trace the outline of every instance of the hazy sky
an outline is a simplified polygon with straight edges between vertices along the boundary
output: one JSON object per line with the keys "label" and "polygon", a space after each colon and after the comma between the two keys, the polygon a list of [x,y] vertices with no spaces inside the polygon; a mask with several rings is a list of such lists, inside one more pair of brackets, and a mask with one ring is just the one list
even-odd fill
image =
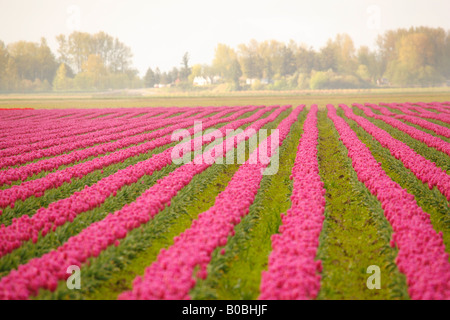
{"label": "hazy sky", "polygon": [[240,43],[245,43],[253,38],[259,41],[273,39],[286,42],[292,39],[300,43],[306,43],[318,49],[324,45],[329,37],[333,37],[338,33],[348,33],[353,39],[356,46],[365,45],[374,47],[376,36],[388,29],[423,25],[433,27],[441,27],[450,30],[450,0],[442,0],[279,0],[275,1],[257,0],[152,0],[146,1],[130,0],[126,1],[112,0],[0,0],[0,40],[9,43],[20,40],[37,41],[44,36],[56,54],[55,36],[62,33],[68,35],[74,30],[96,33],[101,30],[118,38],[132,49],[134,65],[142,75],[149,66],[154,68],[158,65],[163,72],[174,66],[179,67],[183,53],[189,51],[191,65],[197,63],[211,63],[216,43],[224,43],[234,47]]}

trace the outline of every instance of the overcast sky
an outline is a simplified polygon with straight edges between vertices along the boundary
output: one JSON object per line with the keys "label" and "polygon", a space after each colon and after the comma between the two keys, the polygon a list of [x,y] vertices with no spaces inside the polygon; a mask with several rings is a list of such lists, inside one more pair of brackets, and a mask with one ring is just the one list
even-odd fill
{"label": "overcast sky", "polygon": [[223,43],[236,47],[240,43],[246,43],[252,38],[260,41],[274,39],[285,42],[291,39],[299,43],[305,43],[318,49],[324,45],[329,37],[333,37],[338,33],[348,33],[353,39],[356,46],[365,45],[374,48],[376,36],[386,30],[402,27],[421,26],[442,27],[450,31],[450,0],[279,0],[275,1],[257,0],[130,0],[126,1],[112,0],[0,0],[0,39],[7,44],[18,40],[37,41],[44,36],[56,54],[56,45],[55,36],[62,33],[67,35],[76,30],[92,33],[103,31],[119,39],[131,48],[134,55],[134,66],[144,75],[146,68],[159,66],[162,71],[166,71],[175,66],[179,67],[184,52],[189,52],[191,65],[197,63],[208,63],[212,61],[216,44]]}

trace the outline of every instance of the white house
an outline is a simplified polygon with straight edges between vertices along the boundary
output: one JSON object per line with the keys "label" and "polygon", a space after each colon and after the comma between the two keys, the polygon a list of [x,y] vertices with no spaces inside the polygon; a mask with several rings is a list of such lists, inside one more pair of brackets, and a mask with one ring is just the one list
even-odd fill
{"label": "white house", "polygon": [[193,84],[197,86],[201,86],[210,85],[212,82],[210,78],[208,77],[198,76],[200,77],[195,77],[193,81]]}

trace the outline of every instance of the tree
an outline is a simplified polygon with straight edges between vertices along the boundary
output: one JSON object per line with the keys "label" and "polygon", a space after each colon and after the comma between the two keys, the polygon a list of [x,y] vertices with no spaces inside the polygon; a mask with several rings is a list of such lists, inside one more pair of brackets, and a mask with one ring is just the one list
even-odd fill
{"label": "tree", "polygon": [[325,71],[330,69],[335,71],[337,70],[338,60],[336,53],[336,50],[334,44],[332,40],[328,40],[327,45],[320,50],[319,56],[318,58],[319,62],[319,66],[320,66],[318,70]]}
{"label": "tree", "polygon": [[367,66],[363,64],[360,64],[356,73],[359,77],[365,81],[369,82],[371,79],[371,75]]}
{"label": "tree", "polygon": [[381,74],[384,74],[390,62],[396,60],[398,52],[398,42],[400,38],[409,32],[405,29],[398,29],[396,30],[389,30],[382,35],[378,36],[377,43],[379,51],[380,59],[380,70]]}
{"label": "tree", "polygon": [[93,34],[75,31],[70,34],[66,39],[66,35],[58,35],[56,38],[59,46],[58,51],[58,61],[65,64],[66,70],[66,76],[70,78],[73,70],[75,70],[76,76],[74,79],[75,86],[81,90],[86,90],[112,88],[118,89],[138,86],[142,84],[141,80],[137,75],[137,71],[133,69],[131,60],[133,56],[130,48],[116,38],[114,38],[103,31]]}
{"label": "tree", "polygon": [[111,53],[110,54],[110,63],[108,67],[111,72],[115,73],[119,72],[120,73],[125,73],[130,68],[131,64],[131,60],[133,56],[131,49],[122,43],[116,38],[114,41],[114,45]]}
{"label": "tree", "polygon": [[203,69],[202,65],[198,64],[194,65],[193,64],[191,72],[188,78],[189,82],[189,83],[193,83],[193,80],[197,77],[203,76]]}
{"label": "tree", "polygon": [[[445,51],[445,46],[439,38],[439,31],[437,37],[434,31],[426,28],[421,28],[417,29],[411,28],[410,30],[397,33],[397,39],[395,49],[395,54],[393,54],[391,60],[387,62],[387,66],[385,76],[389,78],[392,83],[403,86],[419,85],[423,86],[434,85],[442,83],[444,79],[443,74],[445,74],[445,67],[437,61],[444,59],[442,56],[442,51]],[[441,66],[444,70],[438,70]]]}
{"label": "tree", "polygon": [[283,76],[291,75],[295,73],[296,70],[295,59],[294,55],[291,49],[286,46],[283,46],[281,50],[282,63],[281,66],[280,74]]}
{"label": "tree", "polygon": [[355,50],[353,42],[350,36],[346,34],[338,34],[335,39],[336,40],[329,39],[326,46],[321,49],[319,58],[320,62],[320,70],[326,71],[331,69],[335,72],[343,74],[355,74],[357,67],[357,61],[355,55]]}
{"label": "tree", "polygon": [[362,65],[366,66],[369,77],[372,82],[375,82],[376,79],[380,78],[382,74],[380,64],[377,56],[375,52],[370,51],[370,50],[367,46],[363,46],[359,48],[357,55],[357,60],[359,65],[358,70],[359,70],[361,65]]}
{"label": "tree", "polygon": [[1,91],[5,90],[7,78],[6,75],[6,68],[8,63],[9,57],[9,55],[6,47],[4,43],[0,39],[0,91]]}
{"label": "tree", "polygon": [[290,46],[294,53],[296,70],[301,73],[305,74],[309,74],[314,69],[320,69],[320,64],[316,63],[317,57],[317,53],[311,48],[309,48],[305,45],[297,46],[291,42]]}
{"label": "tree", "polygon": [[160,79],[159,83],[165,85],[170,83],[170,80],[168,76],[167,72],[162,72],[160,75],[159,79]]}
{"label": "tree", "polygon": [[352,74],[356,71],[357,65],[355,54],[355,50],[353,41],[348,34],[338,34],[334,42],[334,46],[336,51],[337,63],[337,72],[344,74]]}
{"label": "tree", "polygon": [[58,61],[70,65],[77,73],[81,72],[83,63],[86,62],[90,55],[97,55],[102,59],[103,63],[108,70],[113,73],[126,73],[131,67],[131,60],[133,56],[130,48],[115,38],[102,31],[92,35],[88,33],[75,31],[70,34],[66,40],[65,35],[58,35],[56,39],[58,43]]}
{"label": "tree", "polygon": [[177,69],[179,68],[173,67],[171,71],[170,70],[169,75],[172,80],[172,82],[175,82],[176,83],[180,81],[180,71]]}
{"label": "tree", "polygon": [[188,80],[189,74],[190,76],[191,71],[189,67],[189,53],[187,52],[186,51],[184,55],[183,55],[181,63],[182,67],[181,71],[180,72],[181,79],[185,81]]}
{"label": "tree", "polygon": [[107,70],[100,56],[91,54],[86,61],[82,64],[82,72],[77,74],[74,80],[76,85],[78,89],[83,90],[98,90],[106,88],[106,78],[108,74]]}
{"label": "tree", "polygon": [[35,79],[35,80],[32,84],[32,90],[35,92],[47,92],[52,90],[52,86],[50,84],[47,80],[42,81],[39,79]]}
{"label": "tree", "polygon": [[53,89],[56,91],[65,91],[69,89],[69,79],[67,76],[67,71],[65,63],[61,63],[56,73],[53,83]]}
{"label": "tree", "polygon": [[66,76],[71,79],[72,79],[76,76],[75,75],[72,69],[69,64],[64,63],[66,71]]}
{"label": "tree", "polygon": [[237,56],[234,50],[230,47],[224,44],[219,44],[216,46],[214,58],[212,64],[212,66],[216,73],[226,80],[231,80],[233,77],[231,73],[231,69],[233,61],[237,59]]}
{"label": "tree", "polygon": [[9,57],[6,66],[5,73],[4,85],[5,91],[14,91],[18,89],[20,80],[18,76],[18,73],[17,66],[14,59],[11,57]]}
{"label": "tree", "polygon": [[242,44],[238,45],[238,57],[239,63],[241,67],[242,73],[248,78],[261,78],[263,74],[264,64],[264,60],[258,53],[259,49],[259,45],[256,40],[252,39],[248,45]]}
{"label": "tree", "polygon": [[36,77],[36,66],[33,60],[37,53],[36,44],[29,42],[23,41],[19,41],[8,45],[8,51],[10,56],[14,61],[17,72],[19,79],[23,79],[34,80]]}
{"label": "tree", "polygon": [[82,67],[82,71],[93,75],[105,75],[107,71],[103,61],[101,57],[98,55],[90,54],[87,60],[87,61],[84,62]]}
{"label": "tree", "polygon": [[147,88],[152,88],[156,83],[156,79],[155,74],[151,68],[148,68],[146,73],[144,77],[144,83]]}
{"label": "tree", "polygon": [[75,31],[69,35],[68,42],[68,48],[67,50],[72,64],[74,69],[77,73],[81,72],[82,70],[83,63],[85,63],[91,53],[90,49],[91,49],[90,41],[91,37],[89,33]]}
{"label": "tree", "polygon": [[45,38],[41,38],[41,41],[38,50],[36,58],[38,66],[38,77],[35,77],[42,81],[46,81],[50,83],[52,82],[56,72],[58,65],[54,56],[49,47]]}
{"label": "tree", "polygon": [[116,44],[114,38],[102,31],[101,31],[91,36],[91,54],[95,54],[100,56],[105,65],[108,66],[111,64],[113,57],[113,53],[116,48],[113,46]]}
{"label": "tree", "polygon": [[156,67],[155,72],[155,83],[157,84],[161,83],[161,73],[159,67]]}
{"label": "tree", "polygon": [[33,87],[28,84],[32,83],[38,78],[42,84],[45,80],[48,82],[52,82],[57,68],[57,64],[54,56],[47,44],[45,38],[41,38],[41,42],[37,43],[24,41],[19,41],[8,45],[8,54],[14,61],[14,68],[17,72],[16,76],[19,82],[23,84],[25,90]]}
{"label": "tree", "polygon": [[403,64],[407,66],[411,69],[416,69],[428,65],[433,66],[436,64],[435,57],[435,53],[433,49],[432,44],[429,38],[426,34],[422,33],[414,33],[408,35],[401,38],[400,43],[398,50],[398,61]]}
{"label": "tree", "polygon": [[[280,75],[283,71],[283,65],[284,61],[282,52],[283,44],[274,40],[269,41],[265,41],[261,43],[253,42],[252,46],[255,48],[256,54],[255,56],[258,57],[261,64],[260,68],[262,72],[261,77],[266,79],[270,81],[276,74]],[[257,68],[257,66],[253,66]]]}
{"label": "tree", "polygon": [[319,89],[323,89],[327,87],[329,80],[329,76],[327,73],[327,72],[320,71],[318,72],[314,72],[311,78],[310,83],[310,88],[314,90]]}
{"label": "tree", "polygon": [[445,77],[450,77],[450,33],[441,28],[415,27],[407,29],[390,30],[379,36],[377,41],[379,54],[380,58],[378,59],[379,73],[390,79],[390,82],[399,85],[436,85],[443,81]]}
{"label": "tree", "polygon": [[67,65],[66,66],[70,64],[71,63],[69,55],[69,51],[68,44],[65,34],[61,34],[57,36],[56,35],[56,39],[58,44],[57,54],[58,52],[58,57],[57,59],[59,63],[63,63]]}
{"label": "tree", "polygon": [[308,74],[304,73],[300,73],[297,79],[297,85],[298,89],[308,89],[310,86],[310,80],[308,76]]}
{"label": "tree", "polygon": [[239,79],[242,74],[241,68],[239,63],[237,59],[236,59],[232,61],[230,69],[230,74],[232,81],[232,82],[234,85],[235,90],[239,90],[240,88],[240,86]]}
{"label": "tree", "polygon": [[172,76],[171,72],[165,72],[166,82],[164,83],[168,84],[172,84],[174,80],[172,77]]}

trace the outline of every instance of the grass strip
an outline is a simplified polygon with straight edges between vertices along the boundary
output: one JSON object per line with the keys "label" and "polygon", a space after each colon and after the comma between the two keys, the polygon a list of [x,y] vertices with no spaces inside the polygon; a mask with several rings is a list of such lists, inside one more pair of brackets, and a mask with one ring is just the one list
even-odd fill
{"label": "grass strip", "polygon": [[[171,202],[171,206],[167,207],[148,223],[130,232],[118,247],[111,246],[94,259],[90,259],[89,263],[82,268],[82,278],[84,283],[81,290],[71,290],[67,289],[65,282],[61,281],[57,289],[54,293],[44,290],[35,299],[115,299],[122,291],[131,289],[132,281],[137,275],[142,274],[147,266],[156,259],[160,250],[173,244],[173,238],[188,228],[196,217],[214,204],[215,198],[224,188],[240,165],[214,165],[201,174],[194,177],[190,184],[181,190]],[[274,123],[277,124],[288,115],[289,111],[281,114]],[[275,124],[267,124],[265,128],[273,126]],[[262,118],[268,117],[266,113]]]}
{"label": "grass strip", "polygon": [[46,190],[42,197],[31,196],[23,201],[18,199],[15,203],[14,208],[8,207],[3,209],[3,213],[0,217],[0,225],[3,224],[7,226],[11,224],[13,219],[25,215],[33,216],[40,207],[48,207],[49,204],[56,201],[67,198],[74,193],[83,189],[87,186],[91,186],[100,180],[132,165],[136,164],[149,158],[154,154],[160,153],[169,148],[174,146],[178,143],[173,141],[173,143],[153,149],[150,152],[133,157],[127,158],[126,160],[92,172],[81,178],[73,178],[71,183],[66,182],[58,188]]}
{"label": "grass strip", "polygon": [[[204,280],[198,279],[197,284],[190,293],[191,299],[225,299],[242,300],[256,299],[260,292],[259,288],[262,270],[267,269],[268,257],[271,251],[271,235],[278,232],[281,221],[280,213],[284,212],[291,206],[290,197],[292,190],[292,181],[289,179],[295,159],[298,142],[302,133],[303,123],[308,112],[304,111],[299,116],[299,120],[294,123],[288,136],[279,151],[279,169],[277,174],[264,176],[254,202],[249,208],[249,212],[235,228],[235,235],[228,239],[226,246],[216,249],[213,253],[211,261],[208,267],[208,277]],[[220,253],[223,248],[225,253]]]}
{"label": "grass strip", "polygon": [[430,215],[431,222],[436,232],[443,232],[444,243],[446,248],[446,252],[450,254],[450,205],[446,198],[434,187],[431,191],[428,186],[422,183],[409,169],[405,168],[402,162],[391,155],[389,150],[382,147],[378,141],[374,140],[372,136],[365,131],[354,121],[345,117],[344,113],[342,109],[338,109],[337,114],[344,118],[357,135],[360,140],[369,148],[372,154],[378,162],[380,162],[383,169],[390,177],[409,193],[413,195],[418,205],[426,212]]}
{"label": "grass strip", "polygon": [[[154,177],[162,178],[178,166],[170,165],[162,170],[163,174],[161,177],[159,172],[155,173],[151,176],[144,176],[136,183],[129,186],[125,186],[118,190],[116,198],[112,195],[101,205],[95,209],[79,214],[72,223],[67,223],[49,234],[58,236],[58,242],[54,242],[54,237],[39,237],[37,243],[33,245],[31,241],[26,242],[19,248],[10,254],[5,256],[0,259],[0,277],[6,273],[32,258],[41,256],[64,242],[70,237],[78,233],[89,225],[104,218],[108,212],[113,212],[120,209],[126,204],[132,202],[146,190],[155,183]],[[162,148],[168,148],[165,146],[154,149],[151,153],[160,152]],[[119,206],[115,206],[111,209],[110,201],[116,201]],[[138,157],[146,156],[144,160],[148,158],[149,154],[145,154]],[[219,124],[214,128],[218,128],[226,124]],[[203,149],[209,148],[209,145],[203,145]],[[99,210],[107,211],[105,213],[100,213]],[[74,184],[67,184],[68,188]],[[81,226],[79,226],[79,221],[81,221]],[[124,160],[123,166],[126,165]],[[179,143],[175,141],[173,144]],[[132,193],[132,197],[128,196]],[[105,205],[107,209],[103,209]],[[73,228],[70,224],[74,224]],[[31,215],[35,213],[34,210]],[[94,215],[92,212],[96,212]]]}
{"label": "grass strip", "polygon": [[[389,223],[384,216],[380,203],[358,179],[353,167],[346,148],[339,139],[339,135],[325,112],[319,112],[318,118],[319,136],[319,171],[326,190],[326,196],[325,220],[320,238],[318,256],[323,266],[321,286],[317,299],[324,300],[347,300],[408,299],[406,279],[398,270],[395,261],[397,250],[390,247],[389,243],[393,231]],[[381,290],[368,290],[366,283],[369,276],[366,269],[372,265],[379,266],[381,274]]]}
{"label": "grass strip", "polygon": [[[445,137],[437,134],[433,131],[422,127],[421,126],[407,121],[407,120],[399,118],[395,118],[395,119],[400,121],[407,125],[411,126],[417,129],[432,135],[445,141],[449,143],[450,143],[450,138]],[[371,108],[371,111],[376,114],[381,115],[382,115],[381,111]],[[353,108],[354,112],[356,109],[357,108]]]}
{"label": "grass strip", "polygon": [[433,148],[420,141],[413,138],[406,133],[400,130],[395,128],[383,121],[371,117],[367,117],[361,109],[357,108],[353,108],[353,112],[357,115],[361,116],[368,120],[381,129],[385,130],[387,132],[394,138],[401,141],[407,145],[417,153],[421,155],[425,158],[435,163],[439,167],[446,171],[450,170],[450,158],[448,155]]}

